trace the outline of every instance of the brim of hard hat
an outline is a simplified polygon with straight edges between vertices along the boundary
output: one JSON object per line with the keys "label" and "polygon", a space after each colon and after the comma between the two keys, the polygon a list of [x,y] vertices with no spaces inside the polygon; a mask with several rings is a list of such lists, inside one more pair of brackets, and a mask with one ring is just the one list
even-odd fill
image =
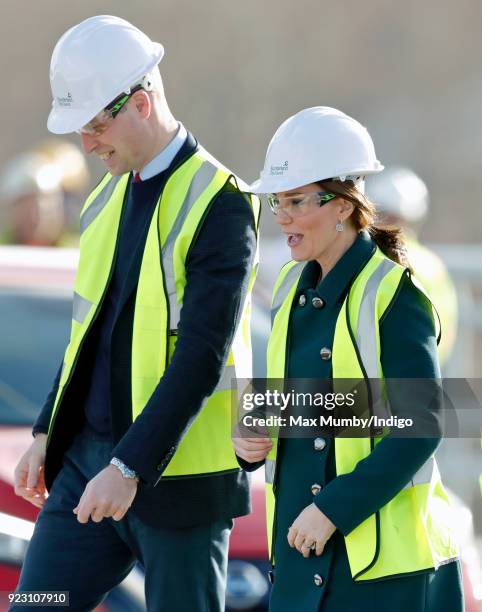
{"label": "brim of hard hat", "polygon": [[[56,134],[68,134],[79,130],[95,117],[111,100],[105,100],[105,102],[100,108],[92,109],[72,109],[66,108],[62,109],[53,107],[50,112],[47,122],[47,127],[50,132]],[[164,55],[164,47],[159,43],[153,43],[152,54],[152,59],[146,67],[142,70],[141,74],[130,76],[125,83],[120,85],[120,92],[126,87],[132,86],[135,81],[151,71],[162,59]]]}
{"label": "brim of hard hat", "polygon": [[[333,177],[322,178],[316,177],[304,177],[303,181],[294,179],[282,180],[273,176],[273,178],[260,176],[260,178],[249,185],[249,192],[255,194],[261,195],[271,193],[279,193],[288,191],[302,187],[309,184],[319,182],[323,180],[328,180]],[[368,170],[347,171],[345,176],[352,176],[357,175],[363,177],[381,172],[385,167],[380,163],[376,169]]]}
{"label": "brim of hard hat", "polygon": [[92,111],[66,109],[62,110],[56,109],[52,109],[49,115],[47,123],[47,127],[50,132],[56,134],[68,134],[80,129],[90,121],[96,113],[92,114]]}

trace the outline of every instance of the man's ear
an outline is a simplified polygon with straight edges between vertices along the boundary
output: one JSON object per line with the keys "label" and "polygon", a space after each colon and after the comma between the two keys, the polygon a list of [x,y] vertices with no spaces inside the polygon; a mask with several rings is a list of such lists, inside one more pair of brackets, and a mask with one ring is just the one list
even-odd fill
{"label": "man's ear", "polygon": [[146,119],[150,117],[152,107],[150,98],[146,91],[141,90],[135,93],[132,100],[139,115],[140,119]]}

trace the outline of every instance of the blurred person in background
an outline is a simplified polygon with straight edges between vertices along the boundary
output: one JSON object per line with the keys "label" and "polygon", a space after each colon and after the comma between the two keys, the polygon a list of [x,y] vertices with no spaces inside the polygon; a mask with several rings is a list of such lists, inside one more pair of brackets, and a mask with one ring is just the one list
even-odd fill
{"label": "blurred person in background", "polygon": [[430,209],[429,193],[425,184],[417,174],[408,168],[395,166],[385,169],[381,174],[368,177],[366,184],[367,196],[375,203],[377,212],[377,225],[399,227],[403,228],[407,249],[408,259],[415,273],[432,299],[441,320],[442,334],[438,349],[442,369],[446,364],[452,351],[456,338],[458,313],[457,296],[455,288],[445,265],[438,255],[420,243],[418,237],[419,230]]}
{"label": "blurred person in background", "polygon": [[37,246],[59,246],[65,242],[64,219],[64,213],[61,186],[61,170],[57,164],[49,162],[41,154],[30,152],[19,155],[8,162],[1,173],[0,178],[0,198],[2,202],[2,225],[3,229],[0,235],[0,241],[7,244],[13,244]]}
{"label": "blurred person in background", "polygon": [[[274,580],[269,609],[275,612],[302,610],[306,612],[463,612],[463,598],[460,567],[452,526],[449,500],[442,484],[434,456],[441,438],[436,315],[426,293],[413,282],[400,230],[375,227],[375,207],[364,195],[364,177],[383,171],[368,131],[355,120],[334,108],[316,107],[304,110],[282,123],[270,143],[260,179],[251,185],[252,192],[265,195],[291,250],[292,261],[283,267],[274,288],[272,307],[272,329],[268,345],[267,366],[269,380],[288,379],[291,385],[307,379],[332,381],[333,388],[347,380],[367,391],[369,414],[376,414],[378,403],[370,399],[383,380],[392,414],[413,416],[415,424],[428,424],[431,438],[374,428],[356,437],[335,437],[327,428],[317,435],[282,436],[275,430],[270,437],[234,437],[233,443],[241,465],[249,471],[265,463],[268,531]],[[418,385],[413,393],[411,379],[424,379],[423,396]],[[298,406],[295,413],[304,415],[303,407]]]}
{"label": "blurred person in background", "polygon": [[79,147],[70,142],[65,142],[59,138],[48,138],[41,141],[33,148],[33,152],[40,154],[50,162],[60,168],[61,176],[61,187],[66,227],[72,232],[78,234],[79,228],[79,216],[86,197],[90,178],[89,172],[85,158]]}
{"label": "blurred person in background", "polygon": [[65,32],[53,50],[50,74],[53,102],[47,128],[58,134],[79,132],[84,153],[95,155],[108,171],[87,199],[81,215],[80,259],[75,285],[71,339],[50,394],[34,426],[34,441],[15,470],[16,492],[41,509],[23,566],[17,591],[69,591],[72,610],[93,610],[139,559],[145,570],[147,608],[154,612],[162,610],[221,612],[224,608],[228,545],[233,518],[250,512],[248,476],[240,469],[231,445],[231,378],[252,374],[249,329],[250,295],[254,283],[259,200],[245,192],[247,186],[212,157],[172,114],[168,106],[158,66],[165,49],[124,19],[105,15],[89,18]]}

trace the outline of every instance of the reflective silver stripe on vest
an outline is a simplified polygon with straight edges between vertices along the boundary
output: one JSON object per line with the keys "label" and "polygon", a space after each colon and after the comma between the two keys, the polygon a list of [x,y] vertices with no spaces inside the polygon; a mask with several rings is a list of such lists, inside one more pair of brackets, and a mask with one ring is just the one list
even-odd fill
{"label": "reflective silver stripe on vest", "polygon": [[408,489],[416,485],[421,484],[427,484],[431,482],[433,474],[435,467],[435,460],[433,456],[424,463],[420,469],[416,472],[411,480],[403,489]]}
{"label": "reflective silver stripe on vest", "polygon": [[370,277],[365,287],[360,305],[357,328],[357,343],[360,353],[361,359],[365,368],[368,378],[375,379],[379,377],[376,332],[374,324],[375,310],[375,305],[378,289],[384,277],[392,270],[395,265],[393,261],[385,259],[381,263]]}
{"label": "reflective silver stripe on vest", "polygon": [[395,263],[389,259],[384,259],[369,278],[364,290],[359,310],[357,330],[357,344],[360,352],[360,356],[369,380],[372,399],[371,413],[379,418],[387,419],[390,415],[390,409],[389,404],[383,396],[379,379],[378,358],[375,314],[375,305],[378,289],[385,276],[394,268]]}
{"label": "reflective silver stripe on vest", "polygon": [[268,484],[273,484],[274,480],[276,461],[270,459],[266,459],[265,462],[265,482]]}
{"label": "reflective silver stripe on vest", "polygon": [[170,329],[177,329],[180,318],[181,305],[177,301],[173,258],[175,242],[190,211],[195,203],[207,188],[215,176],[218,170],[214,165],[205,160],[193,178],[175,221],[162,250],[166,287],[168,295],[170,310]]}
{"label": "reflective silver stripe on vest", "polygon": [[81,296],[78,293],[74,292],[73,301],[73,311],[72,318],[81,325],[84,321],[94,303]]}
{"label": "reflective silver stripe on vest", "polygon": [[[221,391],[231,390],[232,388],[236,388],[236,373],[235,366],[234,365],[230,366],[226,366],[216,387],[214,392]],[[234,379],[234,385],[232,384]]]}
{"label": "reflective silver stripe on vest", "polygon": [[301,273],[307,262],[298,262],[289,270],[280,284],[274,296],[271,311],[271,323],[273,326],[274,319],[278,311],[292,288],[295,281]]}
{"label": "reflective silver stripe on vest", "polygon": [[97,217],[108,203],[119,181],[123,177],[119,176],[118,177],[114,177],[110,180],[108,182],[95,198],[82,215],[80,219],[80,234],[82,234]]}

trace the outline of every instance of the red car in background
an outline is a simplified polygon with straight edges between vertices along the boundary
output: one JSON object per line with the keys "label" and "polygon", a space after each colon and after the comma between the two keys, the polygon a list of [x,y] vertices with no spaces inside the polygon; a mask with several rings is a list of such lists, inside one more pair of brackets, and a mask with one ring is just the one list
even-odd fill
{"label": "red car in background", "polygon": [[[73,280],[78,258],[77,250],[19,247],[0,247],[0,612],[8,609],[8,594],[14,591],[18,581],[21,566],[38,510],[32,505],[15,495],[13,488],[13,471],[19,459],[31,443],[31,427],[51,385],[62,358],[69,334]],[[139,568],[135,568],[122,584],[112,591],[96,612],[141,612],[145,610],[143,575]]]}
{"label": "red car in background", "polygon": [[[70,330],[72,291],[78,256],[77,249],[59,249],[10,246],[0,246],[0,593],[12,592],[17,584],[22,560],[31,534],[38,509],[15,495],[13,488],[13,473],[18,460],[31,443],[31,427],[50,389],[67,343]],[[266,610],[269,585],[267,575],[268,568],[264,519],[264,494],[261,470],[254,477],[253,514],[237,520],[231,539],[227,598],[229,610]],[[120,587],[113,590],[100,609],[112,612],[135,612],[145,609],[142,570],[139,565]],[[6,595],[0,601],[0,612],[7,609]]]}
{"label": "red car in background", "polygon": [[[64,352],[70,330],[72,289],[78,257],[78,250],[23,247],[0,247],[0,593],[14,592],[22,561],[38,510],[13,493],[13,472],[16,464],[31,442],[31,426],[49,391]],[[242,610],[260,612],[267,610],[269,593],[267,550],[264,504],[264,474],[262,468],[252,475],[253,512],[249,516],[236,519],[230,542],[226,611]],[[457,501],[454,517],[456,524],[463,527],[461,531],[466,612],[480,612],[482,585],[478,555],[474,543],[471,511]],[[113,590],[98,610],[113,612],[136,612],[145,610],[142,567],[137,566],[123,583]],[[266,298],[258,287],[253,306],[252,332],[255,376],[264,377],[264,355],[269,323]],[[8,608],[6,595],[0,596],[0,612]]]}

